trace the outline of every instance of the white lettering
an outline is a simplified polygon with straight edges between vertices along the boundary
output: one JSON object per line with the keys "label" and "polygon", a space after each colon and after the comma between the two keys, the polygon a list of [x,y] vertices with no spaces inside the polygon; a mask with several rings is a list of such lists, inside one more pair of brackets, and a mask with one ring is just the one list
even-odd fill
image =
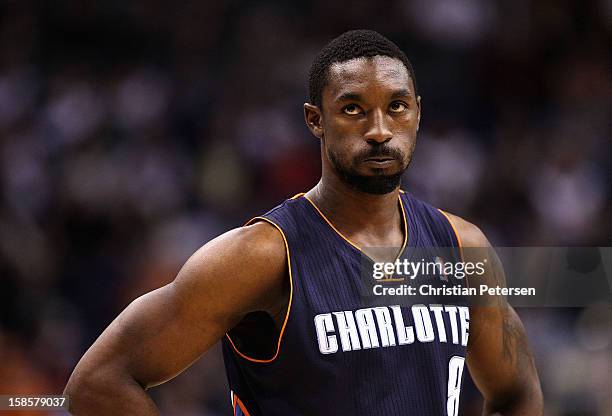
{"label": "white lettering", "polygon": [[440,305],[430,305],[430,309],[434,314],[438,333],[439,341],[442,342],[447,342],[447,338],[443,316],[442,317],[443,307]]}
{"label": "white lettering", "polygon": [[[359,309],[355,311],[339,311],[330,313],[320,314],[314,317],[314,321],[319,349],[322,354],[332,354],[338,352],[340,346],[344,352],[383,347],[391,347],[412,344],[417,340],[423,343],[430,343],[437,339],[441,343],[451,342],[458,345],[468,346],[470,315],[468,306],[424,305],[420,304],[411,306],[413,324],[406,327],[402,308],[398,305],[388,307],[383,306]],[[447,326],[446,313],[450,324],[450,334]]]}
{"label": "white lettering", "polygon": [[455,306],[446,306],[445,309],[446,311],[449,315],[450,325],[451,323],[452,343],[454,344],[458,344],[459,342],[458,334],[457,317],[457,307]]}
{"label": "white lettering", "polygon": [[409,344],[413,343],[415,339],[414,334],[414,330],[412,326],[406,327],[404,326],[404,322],[400,306],[391,306],[393,313],[394,321],[395,321],[398,340],[399,345]]}
{"label": "white lettering", "polygon": [[371,309],[360,309],[355,312],[355,316],[359,330],[362,341],[363,348],[366,349],[379,347],[379,342],[377,334],[373,315]]}
{"label": "white lettering", "polygon": [[338,332],[341,342],[343,351],[359,350],[361,347],[358,334],[357,329],[353,315],[351,311],[347,311],[343,312],[334,312],[338,325]]}
{"label": "white lettering", "polygon": [[430,342],[434,340],[435,336],[430,315],[428,310],[425,305],[414,305],[412,308],[412,312],[416,331],[417,339],[422,342]]}
{"label": "white lettering", "polygon": [[378,307],[373,309],[376,316],[377,321],[380,334],[381,341],[382,347],[395,346],[396,344],[395,337],[391,323],[391,319],[389,311],[387,307]]}
{"label": "white lettering", "polygon": [[333,321],[330,313],[322,314],[315,316],[314,321],[317,334],[318,341],[320,352],[323,354],[329,354],[337,352],[338,348],[337,340],[335,335],[328,336],[327,333],[329,332],[333,332]]}
{"label": "white lettering", "polygon": [[460,324],[461,332],[461,343],[463,346],[467,346],[469,333],[469,307],[458,307],[459,313]]}

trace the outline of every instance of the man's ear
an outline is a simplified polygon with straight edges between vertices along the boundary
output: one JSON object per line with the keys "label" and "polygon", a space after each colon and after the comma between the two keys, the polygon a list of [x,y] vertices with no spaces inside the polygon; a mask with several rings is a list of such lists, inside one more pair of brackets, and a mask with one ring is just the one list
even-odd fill
{"label": "man's ear", "polygon": [[418,119],[417,120],[417,131],[419,130],[421,115],[421,96],[417,96],[416,98],[417,106]]}
{"label": "man's ear", "polygon": [[309,103],[304,103],[304,116],[306,124],[309,129],[314,136],[320,139],[323,137],[323,133],[322,120],[321,110],[316,106]]}

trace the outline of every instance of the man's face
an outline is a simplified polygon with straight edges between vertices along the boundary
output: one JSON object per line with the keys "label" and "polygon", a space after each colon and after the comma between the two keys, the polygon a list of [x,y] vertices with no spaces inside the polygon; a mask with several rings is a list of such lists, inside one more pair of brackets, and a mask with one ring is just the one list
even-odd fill
{"label": "man's face", "polygon": [[406,68],[400,60],[384,56],[376,56],[371,58],[359,58],[340,63],[333,64],[328,71],[328,81],[322,93],[321,130],[322,147],[324,152],[324,163],[329,163],[340,178],[353,189],[373,194],[386,194],[397,188],[402,174],[408,167],[414,150],[420,114],[420,97],[416,97],[412,81]]}

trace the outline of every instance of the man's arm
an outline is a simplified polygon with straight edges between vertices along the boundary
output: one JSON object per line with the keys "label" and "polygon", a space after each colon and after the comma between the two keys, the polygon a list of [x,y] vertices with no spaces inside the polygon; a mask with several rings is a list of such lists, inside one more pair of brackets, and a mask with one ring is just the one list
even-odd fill
{"label": "man's arm", "polygon": [[145,389],[164,382],[176,376],[196,360],[249,312],[261,310],[277,313],[283,307],[282,303],[286,271],[286,251],[282,235],[270,224],[262,222],[249,226],[233,230],[211,241],[196,252],[185,264],[174,281],[135,300],[113,321],[80,360],[68,382],[65,392],[69,397],[70,411],[77,415],[103,414],[155,415],[159,413]]}
{"label": "man's arm", "polygon": [[[543,399],[538,376],[523,326],[517,314],[504,297],[490,297],[479,299],[477,305],[470,307],[470,333],[467,356],[467,362],[470,373],[476,385],[485,398],[484,415],[507,415],[538,416],[543,415]],[[505,279],[501,262],[483,233],[474,225],[456,216],[448,215],[461,239],[465,261],[482,261],[486,258],[485,275],[473,277],[470,282],[476,285],[485,284],[492,286],[505,286]]]}

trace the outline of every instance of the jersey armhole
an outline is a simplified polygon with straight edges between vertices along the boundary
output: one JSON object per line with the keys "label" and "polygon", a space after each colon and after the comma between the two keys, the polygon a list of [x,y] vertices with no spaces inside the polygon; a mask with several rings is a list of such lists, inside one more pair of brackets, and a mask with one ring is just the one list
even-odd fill
{"label": "jersey armhole", "polygon": [[288,272],[289,276],[290,286],[289,300],[284,320],[279,334],[275,354],[269,359],[259,359],[250,357],[239,350],[235,345],[228,332],[225,335],[234,351],[242,358],[252,362],[265,364],[273,362],[278,357],[280,350],[283,337],[289,318],[292,305],[294,289],[289,244],[286,237],[280,226],[273,221],[265,217],[258,216],[253,218],[246,223],[245,226],[251,225],[257,222],[262,221],[266,222],[275,227],[280,233],[283,239],[286,251]]}

